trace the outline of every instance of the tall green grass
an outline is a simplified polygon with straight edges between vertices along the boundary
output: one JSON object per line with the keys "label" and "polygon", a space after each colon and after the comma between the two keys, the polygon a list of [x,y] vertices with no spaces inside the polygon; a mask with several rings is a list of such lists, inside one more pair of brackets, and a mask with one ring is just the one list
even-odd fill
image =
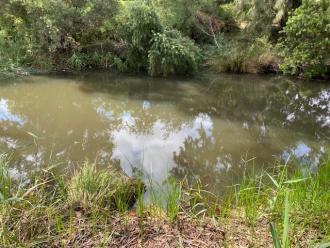
{"label": "tall green grass", "polygon": [[180,184],[178,185],[177,181],[173,178],[172,177],[167,180],[166,185],[166,198],[167,214],[170,221],[171,222],[173,222],[176,218],[177,217],[180,210],[182,192],[181,191],[181,186]]}
{"label": "tall green grass", "polygon": [[283,233],[281,242],[274,240],[274,245],[280,247],[290,247],[289,241],[288,237],[292,237],[292,242],[297,243],[301,237],[297,233],[303,233],[307,230],[313,230],[326,240],[330,238],[329,205],[330,207],[330,160],[326,159],[319,167],[318,173],[314,174],[310,173],[306,175],[302,173],[298,165],[297,169],[293,173],[289,165],[277,165],[270,171],[264,171],[259,174],[244,178],[242,183],[236,194],[237,201],[233,203],[232,207],[238,207],[244,210],[246,221],[254,226],[261,216],[266,216],[269,222],[273,223],[271,228],[272,234],[275,237],[276,230]]}
{"label": "tall green grass", "polygon": [[214,54],[208,62],[212,69],[216,71],[223,72],[246,73],[262,73],[270,71],[277,71],[280,62],[275,52],[273,47],[270,43],[266,37],[262,37],[254,39],[252,39],[245,37],[234,37],[228,38],[222,34],[219,34],[217,38],[218,42],[217,41],[218,46],[216,48],[210,49]]}
{"label": "tall green grass", "polygon": [[9,175],[8,168],[8,161],[6,156],[4,155],[0,155],[0,202],[8,201],[11,197],[12,185],[12,180]]}
{"label": "tall green grass", "polygon": [[280,238],[277,233],[274,223],[270,223],[270,229],[272,236],[274,248],[288,248],[290,247],[289,236],[289,207],[290,209],[289,202],[289,191],[287,190],[286,189],[285,200],[284,216],[283,223],[283,228],[282,239],[280,242]]}
{"label": "tall green grass", "polygon": [[112,232],[110,219],[118,214],[120,218],[128,218],[127,209],[135,209],[141,234],[144,232],[145,223],[152,217],[167,219],[169,223],[173,224],[182,216],[201,221],[211,218],[218,225],[222,225],[224,220],[230,222],[233,214],[242,213],[241,224],[251,228],[253,238],[256,238],[260,218],[266,218],[270,226],[270,233],[273,237],[273,241],[276,248],[290,247],[299,243],[301,235],[305,235],[305,231],[312,230],[317,233],[318,237],[308,236],[310,246],[330,239],[329,220],[330,186],[330,159],[320,165],[318,173],[302,174],[298,167],[295,173],[289,165],[276,165],[273,169],[251,174],[245,174],[239,187],[232,187],[236,190],[221,198],[205,190],[200,181],[190,185],[186,180],[178,181],[171,177],[159,188],[151,183],[147,189],[150,196],[148,203],[144,196],[145,185],[138,179],[129,179],[113,169],[101,169],[94,165],[87,162],[69,179],[57,175],[52,168],[38,172],[30,179],[30,183],[23,185],[11,179],[9,171],[9,158],[1,154],[0,159],[0,244],[9,247],[40,246],[54,242],[64,237],[73,237],[77,230],[77,214],[84,224],[78,228],[86,228],[96,235],[101,232],[107,233],[103,241],[103,245],[112,237]]}
{"label": "tall green grass", "polygon": [[9,160],[2,154],[0,162],[0,192],[1,196],[0,205],[0,247],[35,247],[42,246],[42,244],[55,242],[58,237],[74,235],[77,228],[76,218],[77,213],[85,213],[87,220],[86,228],[91,228],[92,232],[97,233],[99,226],[107,225],[110,211],[124,213],[128,208],[133,206],[136,200],[139,191],[143,190],[143,183],[137,179],[131,179],[112,169],[97,169],[95,165],[86,162],[81,169],[76,171],[71,179],[65,180],[63,176],[58,176],[53,172],[53,168],[40,171],[31,176],[29,183],[24,185],[12,180],[9,174]]}

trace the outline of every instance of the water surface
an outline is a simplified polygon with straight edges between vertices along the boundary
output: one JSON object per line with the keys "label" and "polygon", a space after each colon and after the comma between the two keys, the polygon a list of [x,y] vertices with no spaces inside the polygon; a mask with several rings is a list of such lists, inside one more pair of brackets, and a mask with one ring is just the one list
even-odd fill
{"label": "water surface", "polygon": [[157,182],[162,182],[169,174],[181,178],[186,176],[190,179],[200,179],[216,190],[239,181],[245,168],[252,169],[251,162],[256,170],[273,165],[275,159],[285,160],[294,157],[309,168],[315,168],[329,147],[330,139],[330,86],[324,82],[301,82],[278,76],[237,75],[205,75],[191,79],[157,79],[140,76],[127,76],[100,72],[71,76],[33,76],[0,82],[0,152],[10,152],[14,162],[11,169],[12,175],[17,178],[23,178],[30,172],[58,162],[61,171],[67,173],[87,159],[95,161],[101,166],[115,165],[121,168],[129,175],[139,172]]}

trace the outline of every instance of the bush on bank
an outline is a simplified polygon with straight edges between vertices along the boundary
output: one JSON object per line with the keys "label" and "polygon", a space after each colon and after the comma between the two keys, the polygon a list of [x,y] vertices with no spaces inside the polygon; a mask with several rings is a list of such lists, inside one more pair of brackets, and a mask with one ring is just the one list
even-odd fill
{"label": "bush on bank", "polygon": [[324,76],[329,72],[330,60],[330,2],[326,0],[321,0],[317,1],[313,0],[304,0],[301,6],[293,12],[282,32],[283,36],[279,45],[280,53],[284,59],[281,67],[285,73],[287,73],[295,75],[300,74],[310,78],[318,76]]}
{"label": "bush on bank", "polygon": [[196,45],[189,39],[182,36],[180,32],[175,30],[171,31],[167,31],[163,33],[155,33],[152,40],[152,45],[148,53],[149,70],[149,74],[153,76],[157,76],[159,75],[164,76],[180,74],[192,74],[198,71],[198,65],[200,58],[200,51]]}
{"label": "bush on bank", "polygon": [[[217,61],[220,65],[211,68],[221,71],[242,72],[269,72],[263,67],[275,67],[287,73],[309,77],[327,77],[329,73],[329,3],[325,0],[301,0],[224,1],[209,0],[197,1],[147,1],[143,0],[71,1],[49,1],[3,0],[0,12],[0,71],[6,71],[19,66],[46,69],[65,70],[108,69],[113,68],[123,71],[147,72],[156,76],[167,76],[171,74],[181,74],[194,73],[197,68]],[[270,46],[269,51],[262,55],[250,52],[256,40],[265,38]],[[156,57],[157,53],[166,56],[163,67]],[[263,64],[260,69],[251,69],[256,64]],[[203,59],[195,59],[196,50]],[[220,44],[219,37],[224,37],[225,44]],[[167,41],[160,44],[161,35]],[[165,44],[172,44],[164,50]],[[180,47],[188,47],[185,52]],[[181,56],[173,56],[179,52]]]}

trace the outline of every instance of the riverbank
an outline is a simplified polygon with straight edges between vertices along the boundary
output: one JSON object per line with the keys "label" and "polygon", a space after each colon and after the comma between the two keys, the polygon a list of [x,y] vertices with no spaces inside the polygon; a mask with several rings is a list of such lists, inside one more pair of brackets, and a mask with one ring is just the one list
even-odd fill
{"label": "riverbank", "polygon": [[68,70],[111,69],[123,72],[141,72],[152,76],[163,77],[174,75],[186,75],[197,74],[204,65],[218,72],[281,73],[307,78],[329,78],[329,15],[330,3],[325,0],[315,1],[307,0],[299,1],[265,0],[261,3],[256,1],[251,2],[226,0],[217,1],[213,0],[197,1],[186,0],[178,1],[146,1],[136,0],[132,1],[112,0],[101,2],[94,0],[87,3],[60,1],[53,3],[42,0],[38,5],[33,1],[18,1],[12,2],[6,0],[0,12],[0,68],[26,67],[47,70]]}
{"label": "riverbank", "polygon": [[[152,187],[145,185],[138,179],[131,179],[110,168],[106,170],[98,169],[92,164],[86,163],[69,178],[56,175],[53,168],[37,172],[25,183],[14,182],[9,175],[8,167],[10,163],[5,156],[1,156],[0,175],[1,196],[0,203],[0,239],[1,247],[252,247],[265,247],[280,241],[283,247],[310,247],[330,240],[329,208],[330,198],[330,160],[323,162],[316,174],[301,174],[300,170],[294,172],[291,165],[276,165],[272,170],[264,171],[257,175],[246,175],[239,186],[232,186],[232,192],[220,198],[204,190],[200,184],[193,186],[183,181],[179,182],[170,178],[165,184],[163,195],[156,194]],[[145,190],[149,191],[149,201],[143,197]]]}

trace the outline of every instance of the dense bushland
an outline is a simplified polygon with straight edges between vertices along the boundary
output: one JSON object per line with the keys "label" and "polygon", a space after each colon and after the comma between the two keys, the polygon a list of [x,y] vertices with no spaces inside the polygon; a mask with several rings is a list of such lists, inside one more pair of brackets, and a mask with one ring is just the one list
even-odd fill
{"label": "dense bushland", "polygon": [[327,77],[329,73],[329,33],[330,5],[328,0],[260,0],[246,1],[242,0],[228,1],[205,0],[201,1],[175,0],[148,1],[144,0],[110,0],[102,1],[96,0],[48,1],[3,0],[0,12],[0,70],[4,72],[20,67],[37,69],[70,70],[80,70],[94,68],[113,68],[122,71],[147,72],[155,76],[167,76],[173,74],[194,74],[201,66],[209,66],[213,69],[221,71],[258,73],[263,72],[280,72],[309,77]]}
{"label": "dense bushland", "polygon": [[282,32],[283,36],[279,45],[284,61],[281,66],[284,71],[293,74],[297,74],[302,73],[309,77],[318,76],[325,76],[328,70],[330,55],[330,2],[322,0],[323,1],[303,1],[303,5],[296,10],[288,21]]}

